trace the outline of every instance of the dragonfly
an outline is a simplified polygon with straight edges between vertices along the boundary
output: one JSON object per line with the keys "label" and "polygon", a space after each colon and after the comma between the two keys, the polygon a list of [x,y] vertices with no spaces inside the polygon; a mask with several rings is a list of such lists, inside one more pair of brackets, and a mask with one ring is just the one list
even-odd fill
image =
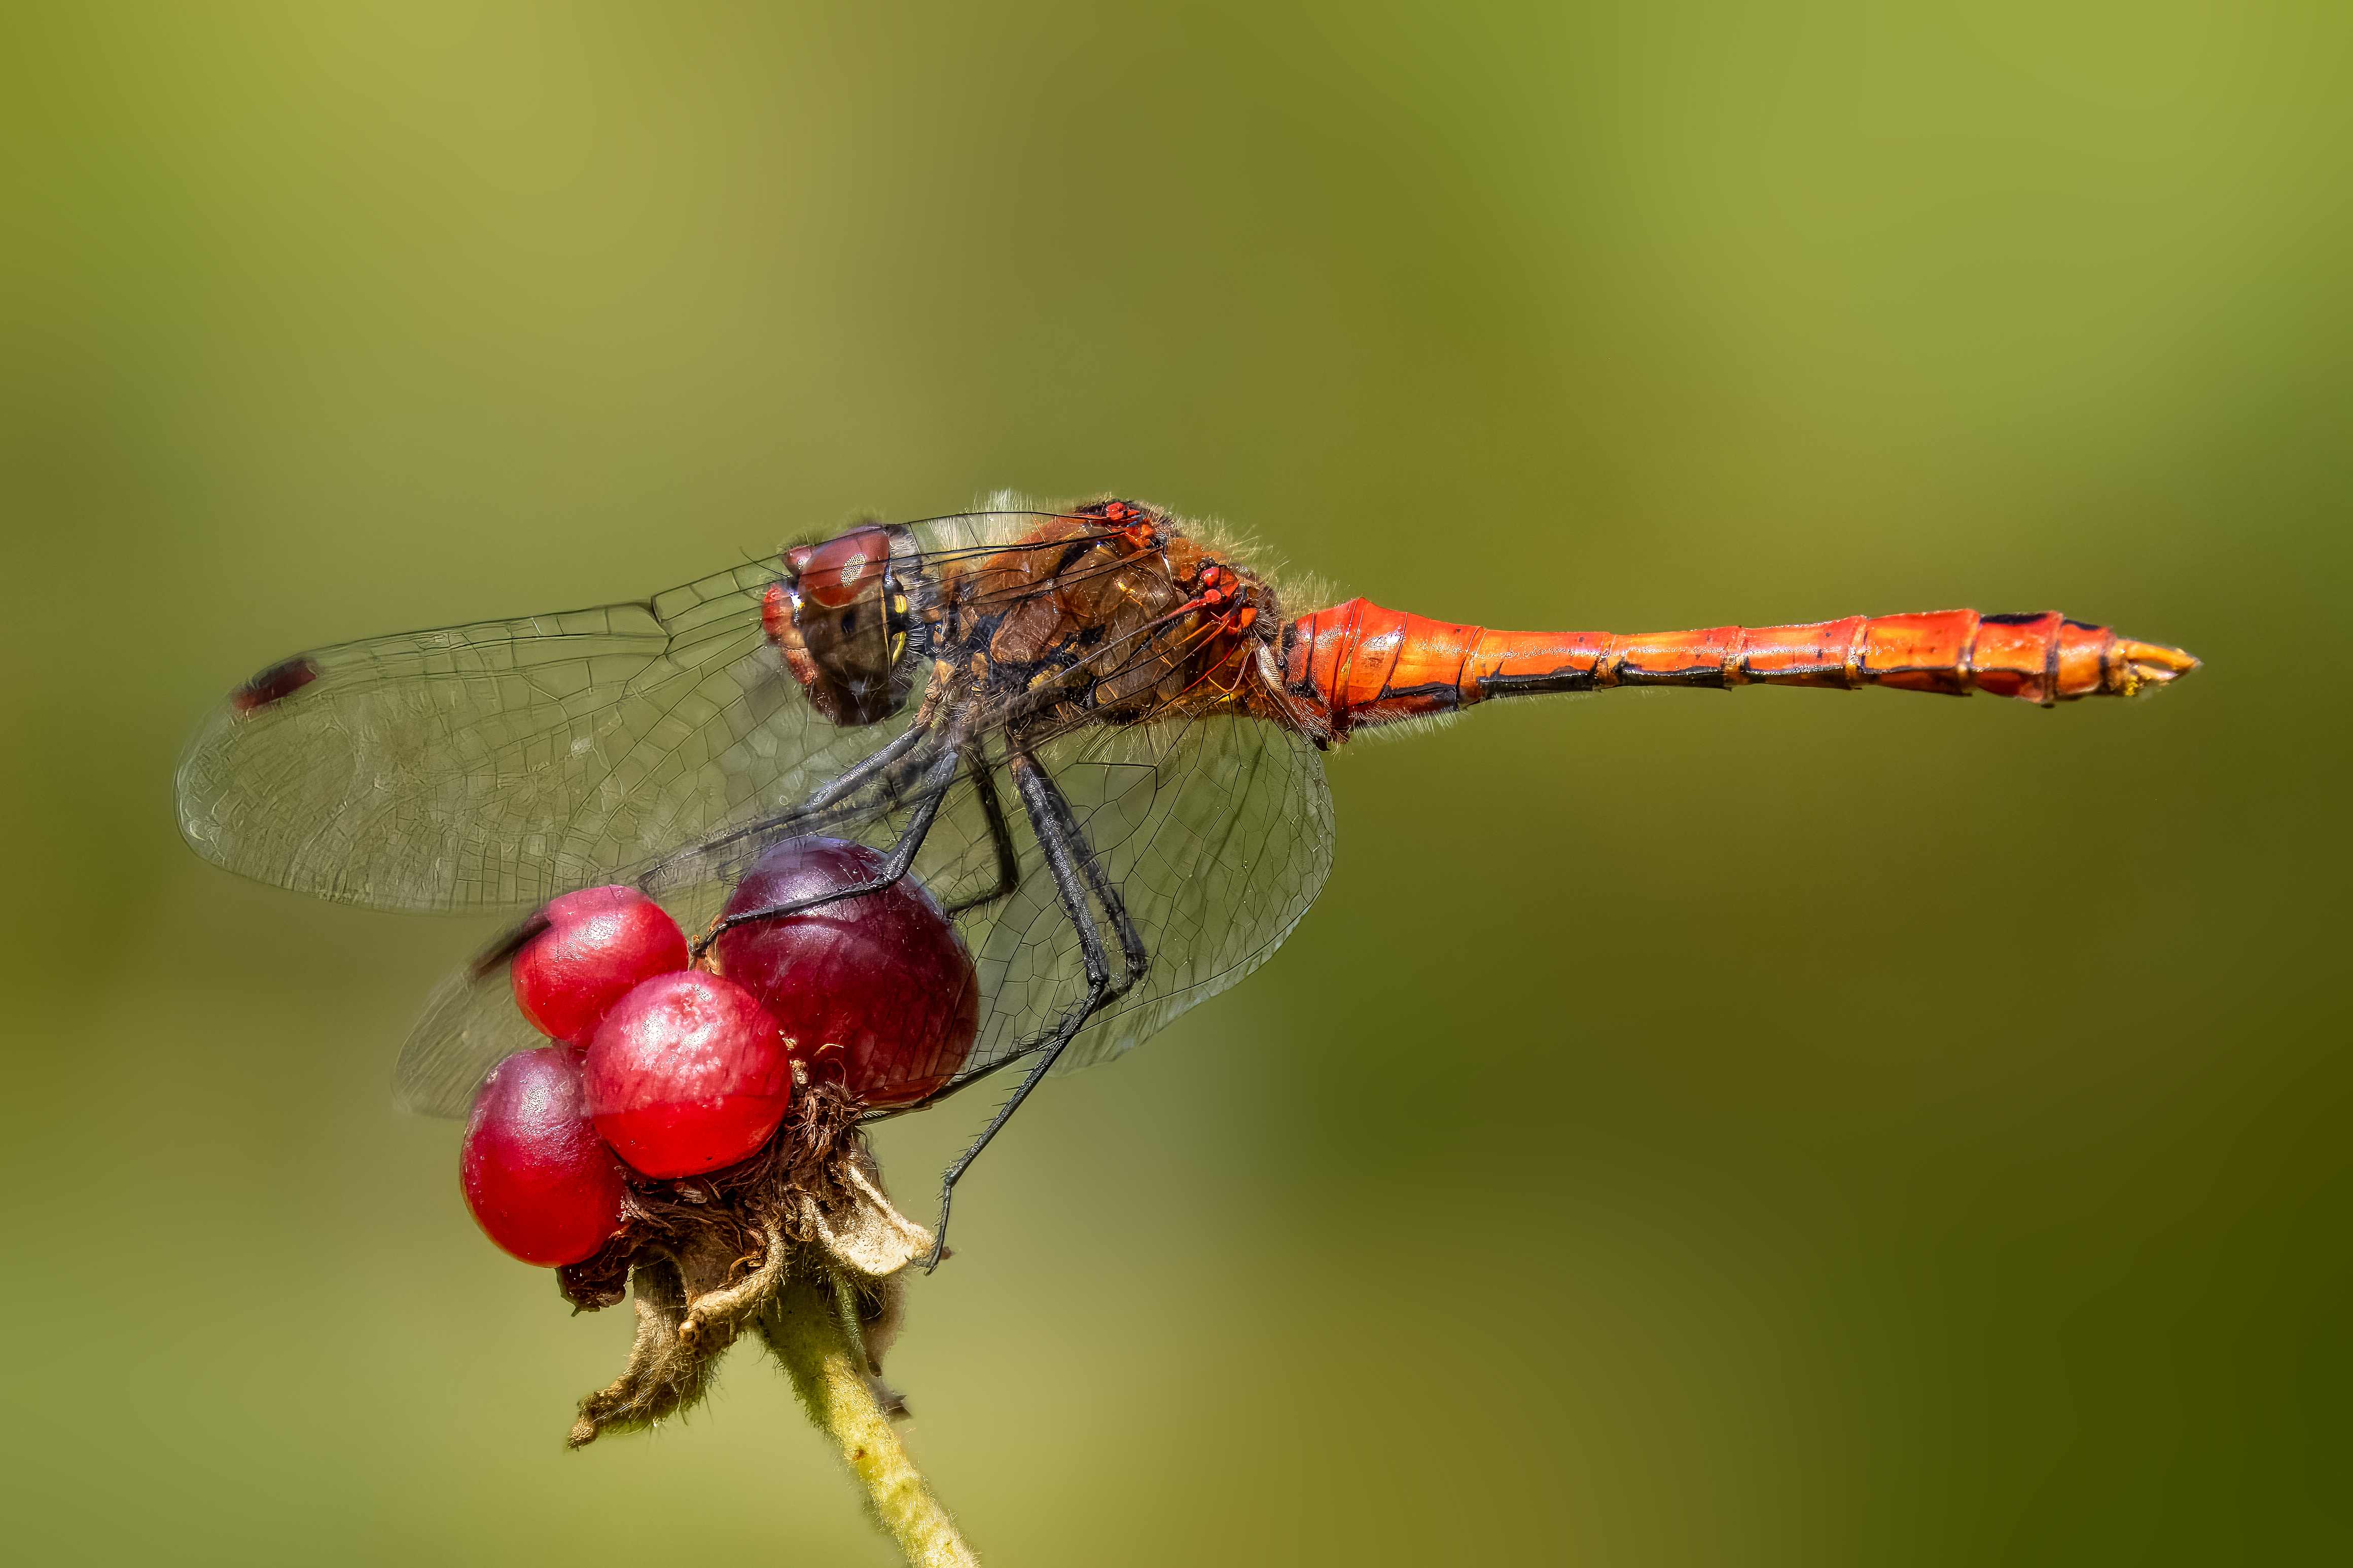
{"label": "dragonfly", "polygon": [[[503,967],[548,900],[582,887],[632,882],[702,937],[914,878],[939,900],[974,958],[980,986],[980,1031],[963,1064],[926,1105],[1018,1064],[1019,1080],[942,1182],[940,1237],[958,1180],[1044,1078],[1119,1056],[1266,962],[1310,909],[1332,865],[1335,821],[1321,756],[1365,729],[1443,718],[1482,701],[1634,687],[1773,684],[2000,696],[2041,704],[2153,692],[2199,667],[2190,654],[2060,615],[1947,611],[1644,634],[1497,631],[1322,595],[1258,564],[1251,549],[1159,508],[1118,497],[1041,510],[1000,497],[986,510],[904,523],[865,522],[639,601],[359,640],[281,659],[233,690],[191,738],[175,775],[178,823],[197,853],[230,871],[327,900],[398,911],[507,912],[524,921],[437,989],[398,1055],[394,1098],[407,1110],[461,1118],[491,1068],[539,1042],[514,1005]],[[731,886],[770,847],[812,833],[859,840],[883,858],[870,880],[792,904],[720,915]]]}

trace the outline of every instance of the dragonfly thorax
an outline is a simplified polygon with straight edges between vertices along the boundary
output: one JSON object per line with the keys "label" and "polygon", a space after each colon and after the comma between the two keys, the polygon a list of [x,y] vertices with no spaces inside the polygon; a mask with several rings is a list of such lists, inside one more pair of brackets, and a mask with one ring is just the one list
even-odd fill
{"label": "dragonfly thorax", "polygon": [[842,728],[874,724],[904,706],[924,658],[933,661],[932,687],[943,697],[1008,721],[1023,713],[1056,728],[1095,721],[1125,724],[1234,707],[1261,711],[1263,656],[1283,622],[1273,589],[1227,553],[1191,538],[1167,515],[1129,501],[1107,500],[1063,512],[1030,515],[1021,531],[967,550],[923,552],[906,529],[873,524],[784,552],[785,578],[769,588],[763,611],[767,633],[818,713]]}
{"label": "dragonfly thorax", "polygon": [[1110,500],[1048,518],[986,557],[952,563],[944,571],[935,616],[941,628],[938,658],[960,659],[968,676],[1002,694],[1019,689],[1063,723],[1132,723],[1255,703],[1256,648],[1282,622],[1273,589],[1223,553],[1187,536],[1166,515],[1125,501]]}

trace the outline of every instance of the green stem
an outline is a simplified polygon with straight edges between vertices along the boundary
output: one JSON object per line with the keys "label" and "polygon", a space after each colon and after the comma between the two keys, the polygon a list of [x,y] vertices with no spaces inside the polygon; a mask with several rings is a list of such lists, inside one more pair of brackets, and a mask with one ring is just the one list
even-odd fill
{"label": "green stem", "polygon": [[866,1489],[871,1510],[915,1568],[977,1568],[978,1561],[907,1453],[875,1398],[841,1327],[830,1289],[814,1281],[795,1278],[760,1319],[758,1326],[763,1338],[786,1369],[811,1418],[835,1443]]}

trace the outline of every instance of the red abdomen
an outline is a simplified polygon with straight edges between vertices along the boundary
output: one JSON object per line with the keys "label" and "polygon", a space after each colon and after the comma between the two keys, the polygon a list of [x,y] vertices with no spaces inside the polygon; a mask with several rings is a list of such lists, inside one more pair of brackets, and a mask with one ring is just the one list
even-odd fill
{"label": "red abdomen", "polygon": [[1855,688],[1871,685],[1963,695],[1978,690],[2047,705],[2093,695],[2135,695],[2197,668],[2198,660],[2178,648],[2121,637],[2109,628],[2070,620],[2059,614],[1984,615],[1967,609],[1754,628],[1730,626],[1652,634],[1504,632],[1433,620],[1356,600],[1299,617],[1285,631],[1283,680],[1293,701],[1328,715],[1330,736],[1344,737],[1352,728],[1439,713],[1496,697],[1588,690],[1630,685],[1731,686],[1762,683]]}

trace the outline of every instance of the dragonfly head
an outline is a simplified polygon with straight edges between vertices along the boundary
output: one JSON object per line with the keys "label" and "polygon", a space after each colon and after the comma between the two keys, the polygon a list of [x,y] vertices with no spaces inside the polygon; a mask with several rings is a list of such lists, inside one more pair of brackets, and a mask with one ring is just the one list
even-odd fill
{"label": "dragonfly head", "polygon": [[854,727],[874,723],[898,711],[913,684],[914,660],[910,657],[915,621],[911,592],[919,575],[913,537],[902,528],[871,524],[818,543],[795,546],[783,554],[786,576],[768,588],[764,605],[765,628],[818,712],[838,725]]}

